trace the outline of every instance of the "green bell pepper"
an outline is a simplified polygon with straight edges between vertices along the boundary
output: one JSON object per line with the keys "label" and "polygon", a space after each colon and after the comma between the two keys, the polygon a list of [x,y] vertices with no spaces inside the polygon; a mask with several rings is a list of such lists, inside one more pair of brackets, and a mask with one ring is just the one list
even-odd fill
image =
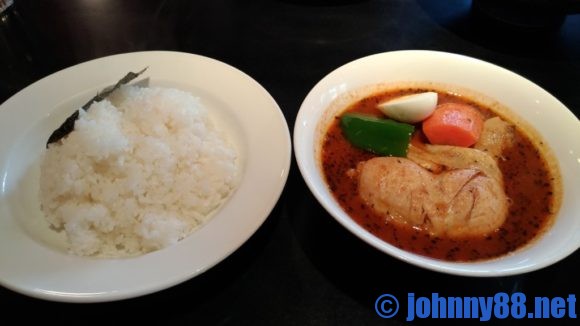
{"label": "green bell pepper", "polygon": [[353,113],[347,113],[342,115],[340,124],[344,134],[349,141],[356,147],[375,153],[379,155],[390,156],[406,157],[411,136],[414,130],[414,126],[409,124],[397,122],[389,119],[383,119],[368,115]]}

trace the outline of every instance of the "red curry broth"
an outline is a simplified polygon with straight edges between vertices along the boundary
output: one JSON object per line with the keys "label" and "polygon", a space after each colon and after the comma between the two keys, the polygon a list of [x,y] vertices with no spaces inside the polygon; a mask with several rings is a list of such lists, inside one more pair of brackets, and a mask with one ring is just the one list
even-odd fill
{"label": "red curry broth", "polygon": [[[404,250],[434,258],[452,261],[470,261],[487,259],[500,256],[515,250],[529,242],[537,236],[551,220],[553,206],[554,182],[547,164],[540,152],[522,132],[516,128],[516,145],[502,153],[506,160],[499,161],[499,167],[503,173],[506,193],[511,202],[506,222],[498,230],[487,236],[467,238],[459,240],[433,236],[421,229],[389,223],[389,218],[376,213],[363,202],[358,193],[358,180],[347,175],[348,171],[356,167],[359,162],[369,160],[377,155],[354,147],[343,137],[338,116],[331,124],[324,138],[321,152],[322,168],[330,190],[343,209],[360,225],[376,236],[387,242]],[[382,116],[376,105],[389,99],[404,95],[434,90],[412,88],[410,89],[392,90],[365,98],[351,105],[343,112],[356,112]],[[438,92],[439,96],[438,103],[455,102],[469,104],[479,109],[486,118],[496,116],[491,110],[472,100],[456,95]]]}

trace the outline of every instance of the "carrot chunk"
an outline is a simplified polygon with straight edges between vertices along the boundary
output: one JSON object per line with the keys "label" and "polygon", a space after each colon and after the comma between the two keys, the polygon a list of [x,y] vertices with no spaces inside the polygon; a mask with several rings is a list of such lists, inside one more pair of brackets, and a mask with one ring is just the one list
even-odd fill
{"label": "carrot chunk", "polygon": [[430,117],[423,121],[422,126],[423,131],[430,143],[441,145],[449,145],[465,147],[471,146],[477,142],[482,132],[484,119],[481,113],[475,108],[469,105],[457,103],[445,103],[438,106]]}

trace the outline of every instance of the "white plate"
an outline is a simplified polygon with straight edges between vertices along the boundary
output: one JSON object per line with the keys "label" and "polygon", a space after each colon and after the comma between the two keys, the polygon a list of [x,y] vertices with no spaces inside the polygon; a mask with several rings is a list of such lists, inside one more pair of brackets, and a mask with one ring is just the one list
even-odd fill
{"label": "white plate", "polygon": [[[177,284],[202,273],[222,260],[242,245],[263,223],[279,199],[289,172],[291,147],[288,127],[279,107],[266,90],[249,76],[226,64],[203,56],[173,52],[139,52],[111,56],[79,64],[46,77],[21,91],[0,106],[0,285],[21,293],[39,298],[58,301],[79,302],[111,301],[148,294]],[[129,71],[139,71],[144,67],[149,67],[144,76],[149,78],[149,85],[179,88],[200,97],[213,119],[232,131],[242,157],[243,173],[240,185],[234,194],[212,219],[190,236],[173,246],[135,258],[125,259],[97,259],[78,257],[66,254],[62,249],[62,239],[49,229],[40,212],[38,196],[38,163],[48,135],[72,112],[103,88],[114,83]]]}
{"label": "white plate", "polygon": [[[404,261],[429,269],[447,273],[472,276],[493,276],[517,274],[532,271],[554,263],[572,253],[580,247],[580,169],[580,122],[566,107],[550,94],[532,82],[512,72],[492,64],[473,58],[449,53],[429,51],[397,51],[373,55],[353,61],[333,71],[322,79],[309,93],[303,102],[297,117],[294,132],[294,146],[297,163],[308,186],[319,202],[341,225],[366,242],[380,250]],[[562,206],[553,226],[537,240],[531,244],[513,253],[493,260],[470,263],[455,263],[432,259],[402,250],[377,238],[355,222],[342,210],[329,191],[321,174],[315,155],[315,151],[321,139],[321,134],[317,127],[320,119],[328,119],[328,109],[335,99],[348,98],[349,94],[373,85],[408,81],[431,82],[449,84],[470,89],[488,96],[511,108],[516,114],[535,127],[554,152],[559,163],[564,185]]]}

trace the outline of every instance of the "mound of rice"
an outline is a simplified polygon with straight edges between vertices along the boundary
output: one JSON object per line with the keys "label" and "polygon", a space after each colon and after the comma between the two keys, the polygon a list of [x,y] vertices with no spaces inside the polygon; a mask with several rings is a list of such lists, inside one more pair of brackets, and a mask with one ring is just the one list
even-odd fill
{"label": "mound of rice", "polygon": [[161,88],[144,88],[129,86],[119,90],[107,100],[93,104],[87,112],[81,110],[73,132],[61,141],[50,145],[41,161],[40,198],[43,212],[53,228],[66,232],[70,250],[74,254],[107,257],[124,257],[138,255],[168,246],[182,239],[207,220],[234,190],[238,179],[238,160],[236,151],[224,136],[212,126],[207,112],[198,99],[183,91]]}

